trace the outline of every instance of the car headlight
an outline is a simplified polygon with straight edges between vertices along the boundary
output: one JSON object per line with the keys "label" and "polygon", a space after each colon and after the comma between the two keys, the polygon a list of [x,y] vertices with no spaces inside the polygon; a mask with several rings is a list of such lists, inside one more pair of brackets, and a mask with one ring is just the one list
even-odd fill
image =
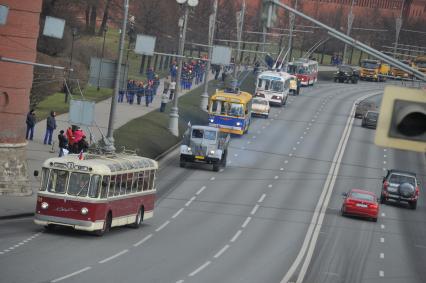
{"label": "car headlight", "polygon": [[189,146],[187,149],[188,152],[191,152],[192,150]]}
{"label": "car headlight", "polygon": [[210,152],[210,155],[214,155],[215,153],[214,149],[213,151],[212,149]]}
{"label": "car headlight", "polygon": [[87,215],[89,211],[88,208],[84,207],[82,208],[81,209],[81,214],[83,215]]}
{"label": "car headlight", "polygon": [[237,122],[236,125],[237,126],[241,126],[241,122]]}
{"label": "car headlight", "polygon": [[41,208],[46,210],[49,206],[50,205],[46,202],[44,202],[41,204]]}

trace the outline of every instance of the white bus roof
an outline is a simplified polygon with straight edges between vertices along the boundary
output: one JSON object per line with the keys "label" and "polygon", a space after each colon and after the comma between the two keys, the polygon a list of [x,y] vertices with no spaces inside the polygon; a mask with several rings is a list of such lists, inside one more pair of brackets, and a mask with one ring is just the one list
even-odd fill
{"label": "white bus roof", "polygon": [[104,155],[99,155],[84,153],[84,159],[82,160],[78,159],[79,154],[72,154],[61,157],[57,157],[48,159],[43,163],[43,167],[52,168],[63,169],[96,174],[109,174],[120,171],[135,170],[141,169],[152,170],[158,169],[158,164],[155,160],[135,155],[124,154]]}
{"label": "white bus roof", "polygon": [[285,80],[291,77],[291,75],[286,72],[280,71],[267,71],[260,73],[258,77],[261,78],[263,76],[270,77],[274,77],[279,78],[283,80]]}

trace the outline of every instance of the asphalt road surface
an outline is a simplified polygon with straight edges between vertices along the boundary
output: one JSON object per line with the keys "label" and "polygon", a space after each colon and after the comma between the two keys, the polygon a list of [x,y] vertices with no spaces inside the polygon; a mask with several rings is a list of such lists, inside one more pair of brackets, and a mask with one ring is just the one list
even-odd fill
{"label": "asphalt road surface", "polygon": [[303,89],[300,96],[290,98],[286,107],[272,109],[270,119],[254,118],[248,134],[232,139],[227,168],[216,173],[208,166],[191,166],[179,168],[177,155],[168,158],[159,172],[157,181],[158,199],[153,218],[145,221],[141,228],[136,230],[125,227],[114,228],[102,238],[67,229],[45,232],[43,228],[33,224],[31,218],[0,221],[0,282],[17,282],[254,282],[426,282],[426,247],[425,198],[422,190],[417,210],[411,210],[402,205],[381,205],[378,223],[362,219],[340,216],[339,211],[342,201],[341,193],[353,188],[360,188],[379,193],[384,168],[399,168],[416,172],[425,185],[425,155],[377,147],[374,143],[374,130],[361,128],[359,119],[350,118],[355,100],[370,95],[378,101],[384,87],[383,83],[336,84],[327,82]]}

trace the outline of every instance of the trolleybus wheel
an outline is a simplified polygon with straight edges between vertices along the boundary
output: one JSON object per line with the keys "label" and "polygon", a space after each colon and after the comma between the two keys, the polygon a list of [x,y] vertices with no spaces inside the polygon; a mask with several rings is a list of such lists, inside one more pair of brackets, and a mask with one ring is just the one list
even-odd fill
{"label": "trolleybus wheel", "polygon": [[111,227],[112,217],[111,212],[109,212],[104,222],[102,229],[94,231],[97,236],[102,236],[107,232],[109,231]]}
{"label": "trolleybus wheel", "polygon": [[135,222],[129,226],[131,226],[131,227],[136,229],[139,228],[143,220],[144,213],[144,209],[142,206],[138,211],[138,212],[136,216]]}

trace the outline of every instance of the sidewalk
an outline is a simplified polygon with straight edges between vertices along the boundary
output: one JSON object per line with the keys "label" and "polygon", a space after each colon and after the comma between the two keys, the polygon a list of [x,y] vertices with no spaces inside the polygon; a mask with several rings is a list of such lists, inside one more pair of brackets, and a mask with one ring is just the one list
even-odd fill
{"label": "sidewalk", "polygon": [[[34,170],[41,171],[42,162],[49,158],[58,156],[57,137],[60,130],[66,130],[69,126],[68,119],[68,113],[56,116],[57,128],[53,134],[54,147],[48,145],[44,145],[43,142],[46,126],[46,120],[42,120],[36,124],[33,141],[29,141],[27,148],[28,172],[31,186],[33,191],[33,195],[25,197],[0,196],[0,219],[7,218],[30,215],[34,212],[36,201],[36,193],[39,185],[40,179],[33,176]],[[161,79],[157,94],[153,102],[150,106],[146,107],[144,98],[140,106],[136,104],[136,98],[133,105],[126,103],[118,103],[114,127],[116,129],[124,125],[128,122],[155,110],[159,109],[161,102],[161,96],[163,89],[164,78]],[[108,124],[111,101],[111,97],[95,104],[95,123],[101,130],[106,135]],[[94,136],[94,140],[100,140],[101,134],[97,127],[91,127],[90,129]],[[179,97],[199,87],[203,87],[203,83],[195,86],[190,90],[184,90]],[[213,79],[214,75],[209,72],[208,77],[209,81]],[[83,127],[83,129],[86,133],[89,139],[89,132],[87,128]]]}

